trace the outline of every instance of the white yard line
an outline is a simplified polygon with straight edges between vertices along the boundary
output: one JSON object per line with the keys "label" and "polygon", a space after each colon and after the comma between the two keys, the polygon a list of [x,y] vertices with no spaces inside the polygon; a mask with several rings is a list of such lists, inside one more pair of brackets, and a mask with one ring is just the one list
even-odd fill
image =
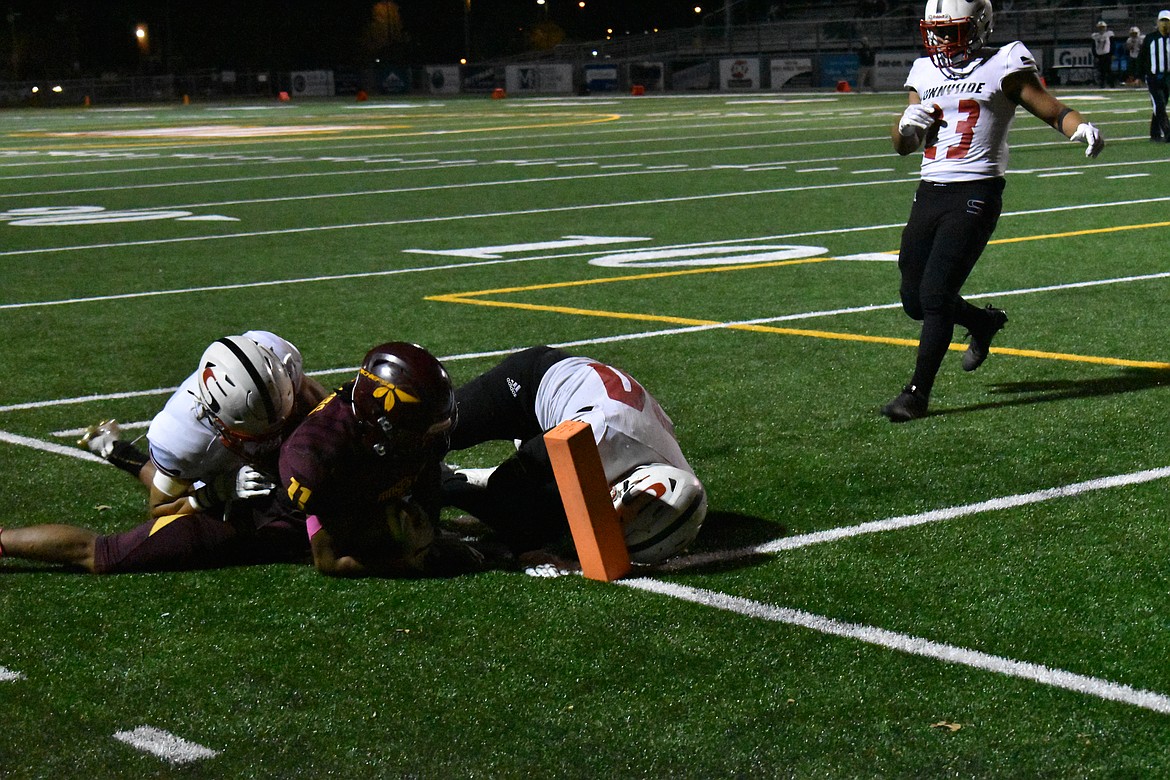
{"label": "white yard line", "polygon": [[771,605],[725,594],[646,578],[619,581],[622,585],[728,611],[749,617],[806,628],[830,635],[855,640],[905,653],[1027,680],[1107,700],[1119,702],[1164,714],[1170,714],[1170,696],[1038,664],[1020,661],[870,626],[849,623],[799,610]]}
{"label": "white yard line", "polygon": [[184,739],[160,729],[144,725],[128,731],[117,732],[112,736],[138,750],[152,754],[174,765],[181,765],[218,756],[219,752]]}
{"label": "white yard line", "polygon": [[719,563],[740,560],[863,535],[902,529],[1033,504],[1109,489],[1155,481],[1170,477],[1170,466],[1101,478],[963,505],[829,529],[822,531],[782,538],[759,545],[735,549],[702,553],[676,558],[657,567],[656,571],[673,572]]}

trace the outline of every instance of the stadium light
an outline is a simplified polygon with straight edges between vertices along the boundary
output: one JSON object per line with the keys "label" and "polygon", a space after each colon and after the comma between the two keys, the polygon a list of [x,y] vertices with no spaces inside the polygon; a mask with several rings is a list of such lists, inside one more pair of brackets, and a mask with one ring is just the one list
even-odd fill
{"label": "stadium light", "polygon": [[145,24],[138,24],[135,29],[134,34],[137,41],[137,45],[140,53],[144,55],[149,54],[149,39],[148,26]]}

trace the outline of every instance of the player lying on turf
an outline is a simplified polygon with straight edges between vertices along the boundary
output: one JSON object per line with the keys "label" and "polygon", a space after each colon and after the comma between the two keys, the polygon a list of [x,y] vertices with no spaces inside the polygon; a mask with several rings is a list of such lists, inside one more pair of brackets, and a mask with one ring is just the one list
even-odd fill
{"label": "player lying on turf", "polygon": [[[202,476],[220,471],[219,465],[226,462],[239,466],[241,458],[232,456],[232,451],[245,451],[249,448],[248,435],[241,430],[222,436],[204,410],[218,403],[215,395],[223,396],[226,388],[204,384],[205,370],[202,361],[199,370],[187,377],[152,422],[146,435],[150,452],[144,452],[133,442],[124,441],[116,420],[105,420],[89,428],[78,443],[139,480],[151,490],[149,505],[152,518],[174,512],[176,499],[193,493],[195,482],[204,481]],[[239,348],[251,353],[251,347],[242,338],[270,351],[293,387],[293,410],[290,416],[291,425],[295,425],[326,396],[326,391],[320,383],[304,374],[302,354],[293,344],[270,332],[255,330],[219,341],[208,348],[207,360],[222,362],[228,351]],[[248,385],[241,385],[241,394],[232,401],[245,404]],[[205,397],[203,406],[192,402],[201,396],[200,386]]]}
{"label": "player lying on turf", "polygon": [[284,496],[296,510],[306,513],[313,561],[319,572],[332,576],[446,576],[485,569],[501,560],[485,558],[480,549],[438,531],[437,520],[441,506],[440,470],[456,415],[455,395],[447,373],[437,359],[419,345],[393,341],[373,348],[364,359],[356,378],[325,399],[282,445],[279,470]]}
{"label": "player lying on turf", "polygon": [[150,425],[147,435],[150,446],[149,459],[130,443],[118,441],[116,425],[106,424],[85,442],[107,459],[150,484],[150,520],[127,532],[105,535],[73,525],[53,524],[0,530],[0,555],[63,564],[94,573],[113,573],[189,569],[281,561],[305,561],[309,554],[303,519],[275,500],[278,449],[284,437],[304,416],[314,398],[323,394],[318,383],[304,377],[299,350],[270,332],[250,331],[244,335],[221,338],[204,350],[198,369],[185,380]]}
{"label": "player lying on turf", "polygon": [[523,560],[539,561],[541,556],[523,555],[564,539],[569,529],[542,434],[566,420],[581,420],[591,426],[631,556],[635,563],[657,563],[682,551],[696,538],[707,511],[705,490],[678,446],[673,424],[656,400],[633,378],[616,368],[543,345],[515,353],[457,390],[458,422],[451,435],[451,449],[462,450],[490,440],[519,441],[517,452],[493,469],[461,469],[450,472],[443,481],[443,500],[483,521]]}

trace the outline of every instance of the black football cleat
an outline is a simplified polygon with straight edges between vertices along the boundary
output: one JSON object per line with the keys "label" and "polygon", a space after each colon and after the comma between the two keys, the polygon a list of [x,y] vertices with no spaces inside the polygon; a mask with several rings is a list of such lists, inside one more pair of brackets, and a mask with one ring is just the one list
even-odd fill
{"label": "black football cleat", "polygon": [[962,358],[962,370],[969,372],[973,371],[981,366],[988,356],[992,339],[1004,326],[1008,320],[1008,316],[1004,310],[987,305],[985,309],[988,319],[987,325],[969,330],[970,343]]}
{"label": "black football cleat", "polygon": [[927,416],[928,398],[913,385],[907,385],[898,396],[881,408],[881,413],[894,423],[904,422]]}

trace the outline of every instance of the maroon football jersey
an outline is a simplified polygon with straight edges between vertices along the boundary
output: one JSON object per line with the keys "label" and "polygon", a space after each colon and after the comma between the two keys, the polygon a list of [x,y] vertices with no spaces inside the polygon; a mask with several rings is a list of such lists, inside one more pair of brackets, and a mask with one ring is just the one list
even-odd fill
{"label": "maroon football jersey", "polygon": [[381,457],[363,444],[360,428],[349,399],[351,383],[324,400],[286,440],[280,453],[280,475],[285,495],[296,508],[316,517],[342,548],[349,548],[369,538],[371,529],[385,529],[385,509],[394,499],[411,498],[430,511],[435,508],[441,461],[446,449],[439,443],[427,453],[388,453]]}

